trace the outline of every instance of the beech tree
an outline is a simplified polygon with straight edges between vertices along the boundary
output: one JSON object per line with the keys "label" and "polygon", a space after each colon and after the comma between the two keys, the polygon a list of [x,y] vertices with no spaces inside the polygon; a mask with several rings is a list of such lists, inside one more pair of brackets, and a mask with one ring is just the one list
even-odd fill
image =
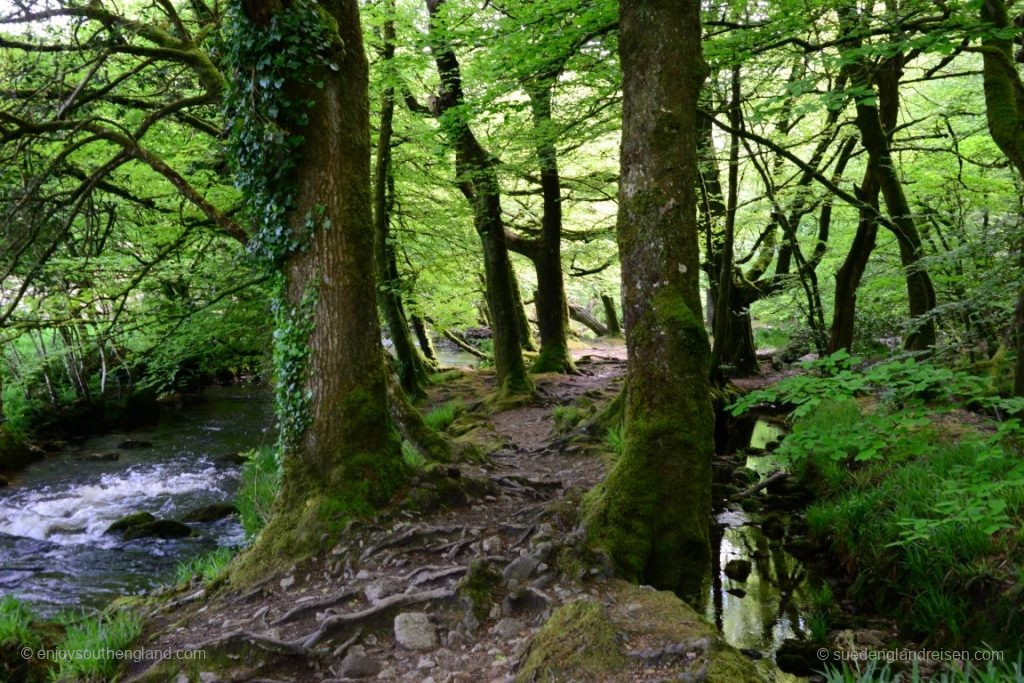
{"label": "beech tree", "polygon": [[694,0],[623,0],[620,11],[620,47],[624,92],[618,227],[624,317],[628,355],[624,450],[606,479],[588,495],[584,511],[590,539],[606,550],[626,577],[696,597],[709,569],[710,486],[714,420],[708,378],[710,350],[701,312],[695,190],[697,178],[697,98],[708,69],[702,59],[699,3]]}
{"label": "beech tree", "polygon": [[233,18],[229,40],[232,62],[232,149],[241,188],[254,207],[255,246],[278,276],[279,289],[275,299],[275,365],[282,468],[281,488],[272,518],[238,568],[241,577],[263,572],[267,562],[293,561],[295,556],[316,550],[326,530],[337,529],[350,515],[363,513],[389,500],[404,473],[399,436],[389,410],[387,379],[376,312],[374,234],[371,206],[368,77],[357,4],[354,0],[247,2]]}

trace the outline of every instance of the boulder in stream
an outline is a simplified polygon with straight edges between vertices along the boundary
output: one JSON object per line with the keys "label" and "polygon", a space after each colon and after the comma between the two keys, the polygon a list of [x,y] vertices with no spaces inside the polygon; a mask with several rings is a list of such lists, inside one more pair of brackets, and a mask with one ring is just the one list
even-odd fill
{"label": "boulder in stream", "polygon": [[734,559],[727,562],[724,567],[724,572],[728,578],[741,582],[745,582],[751,572],[752,566],[750,560],[740,559]]}
{"label": "boulder in stream", "polygon": [[157,519],[157,520],[137,525],[126,530],[124,534],[125,540],[133,540],[143,538],[157,538],[164,539],[183,538],[192,535],[193,531],[191,527],[175,520],[165,519]]}
{"label": "boulder in stream", "polygon": [[206,523],[216,521],[234,515],[238,514],[238,509],[233,503],[215,503],[192,510],[181,519],[185,522],[191,522]]}
{"label": "boulder in stream", "polygon": [[120,459],[120,453],[114,451],[103,453],[92,453],[79,455],[78,459],[91,462],[112,462]]}
{"label": "boulder in stream", "polygon": [[153,446],[153,442],[142,440],[128,439],[120,443],[119,443],[117,447],[124,450],[134,450],[152,448]]}
{"label": "boulder in stream", "polygon": [[131,528],[144,524],[156,521],[156,518],[150,512],[136,512],[122,517],[117,520],[107,528],[106,533],[123,532]]}

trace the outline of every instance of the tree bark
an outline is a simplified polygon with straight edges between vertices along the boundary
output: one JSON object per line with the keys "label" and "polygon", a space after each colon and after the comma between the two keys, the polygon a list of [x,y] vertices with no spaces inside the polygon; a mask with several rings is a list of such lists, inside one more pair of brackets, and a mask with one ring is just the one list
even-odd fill
{"label": "tree bark", "polygon": [[569,319],[561,256],[562,206],[561,185],[552,128],[552,93],[553,79],[543,79],[539,86],[529,90],[532,115],[543,202],[540,237],[532,255],[537,275],[538,285],[535,300],[541,343],[540,353],[532,367],[533,372],[553,372],[574,373],[576,369],[568,348]]}
{"label": "tree bark", "polygon": [[860,209],[858,226],[849,251],[843,263],[835,274],[836,283],[835,287],[834,308],[828,352],[833,353],[841,349],[852,350],[855,329],[856,307],[856,293],[875,245],[878,227],[876,216],[878,206],[879,188],[875,175],[871,170],[867,168],[858,194],[859,198],[874,209]]}
{"label": "tree bark", "polygon": [[611,296],[602,294],[601,297],[604,309],[608,332],[608,336],[621,336],[621,329],[615,305],[614,300]]}
{"label": "tree bark", "polygon": [[[306,239],[306,249],[291,252],[282,265],[284,318],[299,316],[309,307],[308,357],[302,386],[306,416],[294,423],[295,437],[282,443],[282,484],[272,518],[251,549],[241,558],[234,576],[252,579],[322,549],[350,516],[366,513],[388,501],[405,476],[398,433],[389,412],[386,368],[381,350],[376,295],[370,181],[370,149],[367,63],[362,43],[358,6],[355,0],[324,0],[314,5],[328,29],[336,71],[325,64],[315,66],[315,77],[323,86],[295,84],[296,96],[311,102],[304,140],[297,150],[294,202],[285,219],[297,238]],[[247,1],[242,4],[251,17],[296,10],[291,4]],[[331,226],[308,231],[307,216],[320,214]],[[258,30],[270,30],[266,24],[253,21]],[[292,415],[282,415],[282,421],[297,419]]]}
{"label": "tree bark", "polygon": [[710,570],[710,490],[714,424],[708,376],[710,351],[701,313],[695,194],[697,183],[696,142],[696,102],[707,71],[701,52],[699,4],[696,0],[623,0],[620,5],[620,51],[624,87],[618,229],[628,361],[624,451],[605,480],[588,495],[584,506],[589,538],[609,553],[624,576],[693,598],[699,595]]}
{"label": "tree bark", "polygon": [[439,95],[434,103],[435,114],[455,148],[457,173],[460,189],[472,205],[475,228],[481,240],[483,250],[486,281],[486,294],[492,317],[491,325],[493,334],[495,367],[498,381],[498,396],[533,392],[533,384],[527,373],[521,350],[513,285],[501,209],[499,183],[491,158],[477,140],[466,117],[459,61],[444,35],[446,29],[438,25],[441,20],[438,15],[444,0],[426,0],[430,21],[430,37],[434,56],[441,82]]}
{"label": "tree bark", "polygon": [[590,312],[583,308],[575,305],[569,305],[569,316],[574,320],[586,326],[598,336],[606,336],[608,333],[608,328],[595,317]]}
{"label": "tree bark", "polygon": [[414,313],[411,315],[411,325],[419,344],[423,356],[432,367],[431,369],[436,369],[439,363],[439,360],[430,335],[427,330],[425,323],[422,317]]}
{"label": "tree bark", "polygon": [[[1004,0],[983,0],[980,12],[982,21],[990,24],[1003,33],[997,34],[987,33],[982,39],[983,78],[987,120],[990,133],[994,141],[1024,179],[1024,83],[1021,79],[1014,60],[1012,39],[1004,33],[1011,25]],[[1019,396],[1024,396],[1024,284],[1019,284],[1017,292],[1017,300],[1012,328],[1015,338],[1016,359],[1014,381],[1014,393]]]}
{"label": "tree bark", "polygon": [[[390,231],[391,212],[393,205],[393,181],[391,175],[393,124],[395,105],[395,87],[389,84],[382,94],[374,176],[374,244],[380,290],[380,306],[385,319],[397,362],[397,370],[402,387],[411,397],[423,397],[429,372],[423,358],[416,348],[402,304],[401,287]],[[388,0],[386,7],[389,13],[382,28],[383,45],[382,58],[386,68],[393,59],[395,49],[394,0]]]}

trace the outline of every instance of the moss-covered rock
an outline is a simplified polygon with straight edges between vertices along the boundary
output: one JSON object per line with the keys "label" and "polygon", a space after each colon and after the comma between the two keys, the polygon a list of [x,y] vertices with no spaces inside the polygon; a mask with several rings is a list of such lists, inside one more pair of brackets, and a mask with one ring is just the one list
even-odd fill
{"label": "moss-covered rock", "polygon": [[107,528],[106,533],[125,532],[130,529],[138,526],[156,521],[155,516],[148,512],[143,511],[129,514],[118,519]]}
{"label": "moss-covered rock", "polygon": [[18,470],[23,468],[40,458],[42,454],[31,449],[26,441],[18,435],[1,426],[0,427],[0,471],[7,470]]}
{"label": "moss-covered rock", "polygon": [[609,584],[611,597],[607,605],[589,598],[570,603],[557,610],[534,637],[519,664],[516,680],[522,682],[557,680],[634,681],[644,670],[654,667],[669,681],[673,675],[716,683],[751,683],[763,680],[751,661],[725,643],[712,625],[706,622],[691,608],[671,593],[614,581]]}

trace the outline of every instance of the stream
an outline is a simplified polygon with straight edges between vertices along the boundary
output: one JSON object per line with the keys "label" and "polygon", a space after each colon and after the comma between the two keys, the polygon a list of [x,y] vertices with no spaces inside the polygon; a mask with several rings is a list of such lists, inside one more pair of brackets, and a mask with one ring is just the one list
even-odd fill
{"label": "stream", "polygon": [[[191,525],[196,533],[189,538],[168,540],[146,538],[125,542],[119,534],[105,534],[110,523],[127,514],[146,510],[159,518],[178,518],[204,505],[233,501],[239,480],[239,467],[231,455],[272,442],[272,401],[266,389],[234,387],[208,389],[204,400],[180,409],[161,410],[160,421],[148,428],[93,437],[49,457],[16,475],[8,488],[0,489],[0,594],[16,595],[46,617],[66,608],[100,607],[119,595],[136,594],[173,580],[178,563],[221,546],[238,546],[245,540],[236,517]],[[94,460],[89,456],[118,453],[116,461]]]}
{"label": "stream", "polygon": [[[745,512],[732,502],[721,500],[715,503],[715,524],[712,531],[712,550],[717,559],[711,583],[703,605],[705,618],[714,623],[728,643],[755,659],[766,663],[761,672],[778,683],[806,680],[775,668],[773,662],[775,654],[786,639],[801,638],[808,631],[807,617],[811,611],[809,593],[816,580],[801,561],[785,550],[780,538],[770,539],[761,528],[762,514]],[[716,452],[730,454],[742,449],[757,452],[785,436],[785,430],[769,419],[754,414],[743,418],[721,421],[716,439]],[[771,454],[746,457],[744,466],[764,477],[778,470],[780,466]],[[744,560],[750,562],[750,573],[743,582],[727,576],[725,567],[731,560]]]}

